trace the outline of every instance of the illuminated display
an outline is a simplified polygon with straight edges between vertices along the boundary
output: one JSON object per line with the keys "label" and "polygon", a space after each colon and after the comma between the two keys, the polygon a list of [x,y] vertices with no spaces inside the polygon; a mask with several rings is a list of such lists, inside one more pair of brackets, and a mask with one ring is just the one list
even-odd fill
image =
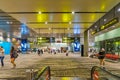
{"label": "illuminated display", "polygon": [[21,35],[24,35],[29,34],[29,30],[24,23],[23,25],[22,23],[21,28]]}
{"label": "illuminated display", "polygon": [[118,22],[119,22],[118,18],[114,18],[108,22],[100,27],[100,30],[97,31],[97,29],[92,31],[91,34],[93,35],[94,34],[107,28],[110,27]]}
{"label": "illuminated display", "polygon": [[28,48],[28,43],[27,39],[22,39],[21,42],[21,48],[22,52],[26,52]]}
{"label": "illuminated display", "polygon": [[107,23],[101,26],[100,29],[101,30],[105,29],[117,23],[118,22],[118,18],[115,18],[111,20]]}
{"label": "illuminated display", "polygon": [[50,43],[55,42],[55,38],[53,37],[40,37],[38,38],[37,39],[37,43]]}
{"label": "illuminated display", "polygon": [[91,35],[92,33],[92,35],[96,33],[98,31],[94,30],[96,31],[92,31]]}
{"label": "illuminated display", "polygon": [[80,42],[80,37],[64,37],[63,39],[62,37],[62,42],[65,43],[71,43],[76,42]]}

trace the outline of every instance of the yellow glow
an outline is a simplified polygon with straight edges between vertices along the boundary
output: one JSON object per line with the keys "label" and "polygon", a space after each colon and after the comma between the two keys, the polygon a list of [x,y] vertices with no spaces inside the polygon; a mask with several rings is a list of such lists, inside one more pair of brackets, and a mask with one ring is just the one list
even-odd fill
{"label": "yellow glow", "polygon": [[102,26],[101,29],[104,29],[105,27],[106,26]]}
{"label": "yellow glow", "polygon": [[47,21],[48,17],[46,14],[37,14],[37,21],[39,22],[43,22]]}
{"label": "yellow glow", "polygon": [[91,21],[95,20],[95,15],[94,13],[91,17]]}
{"label": "yellow glow", "polygon": [[70,14],[63,14],[62,18],[63,22],[70,22],[72,19],[72,15]]}
{"label": "yellow glow", "polygon": [[103,11],[105,10],[105,6],[104,4],[101,8],[102,12]]}
{"label": "yellow glow", "polygon": [[105,9],[105,3],[102,3],[101,10],[102,11],[106,10]]}
{"label": "yellow glow", "polygon": [[68,77],[62,77],[62,79],[60,80],[72,80]]}

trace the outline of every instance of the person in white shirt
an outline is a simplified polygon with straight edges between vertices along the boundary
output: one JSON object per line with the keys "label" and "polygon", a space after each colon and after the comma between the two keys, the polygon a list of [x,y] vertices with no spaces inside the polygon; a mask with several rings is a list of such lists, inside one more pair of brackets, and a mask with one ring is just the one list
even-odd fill
{"label": "person in white shirt", "polygon": [[4,67],[4,60],[3,62],[4,58],[4,48],[3,50],[2,46],[0,46],[0,54],[1,66]]}

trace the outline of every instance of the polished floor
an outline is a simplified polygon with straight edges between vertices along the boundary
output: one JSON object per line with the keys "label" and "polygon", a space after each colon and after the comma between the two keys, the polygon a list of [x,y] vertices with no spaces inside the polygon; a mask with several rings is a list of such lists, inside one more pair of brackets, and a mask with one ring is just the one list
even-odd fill
{"label": "polished floor", "polygon": [[[94,66],[99,66],[99,60],[97,58],[81,57],[80,54],[76,54],[70,53],[67,57],[64,53],[52,54],[44,53],[43,55],[39,56],[35,53],[30,53],[32,54],[19,54],[19,56],[15,61],[17,65],[15,69],[12,69],[12,64],[10,62],[10,56],[8,55],[6,55],[4,60],[5,66],[0,68],[0,80],[26,80],[26,71],[30,69],[37,70],[41,69],[45,66],[50,66],[51,70],[51,74],[52,76],[51,80],[58,80],[61,76],[61,79],[60,80],[89,80],[90,76],[90,71],[93,65]],[[105,64],[106,69],[114,73],[120,74],[120,62],[112,62],[106,61],[106,66]]]}

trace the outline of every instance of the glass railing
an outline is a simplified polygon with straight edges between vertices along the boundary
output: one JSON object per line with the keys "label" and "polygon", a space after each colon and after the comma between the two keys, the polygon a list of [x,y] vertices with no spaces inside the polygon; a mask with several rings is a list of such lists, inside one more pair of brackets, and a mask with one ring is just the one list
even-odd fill
{"label": "glass railing", "polygon": [[38,71],[32,80],[50,80],[51,75],[50,71],[50,67],[48,66],[46,67],[45,67],[41,70]]}
{"label": "glass railing", "polygon": [[120,80],[120,76],[112,73],[103,68],[97,66],[93,66],[95,67],[92,67],[91,72],[91,80]]}

